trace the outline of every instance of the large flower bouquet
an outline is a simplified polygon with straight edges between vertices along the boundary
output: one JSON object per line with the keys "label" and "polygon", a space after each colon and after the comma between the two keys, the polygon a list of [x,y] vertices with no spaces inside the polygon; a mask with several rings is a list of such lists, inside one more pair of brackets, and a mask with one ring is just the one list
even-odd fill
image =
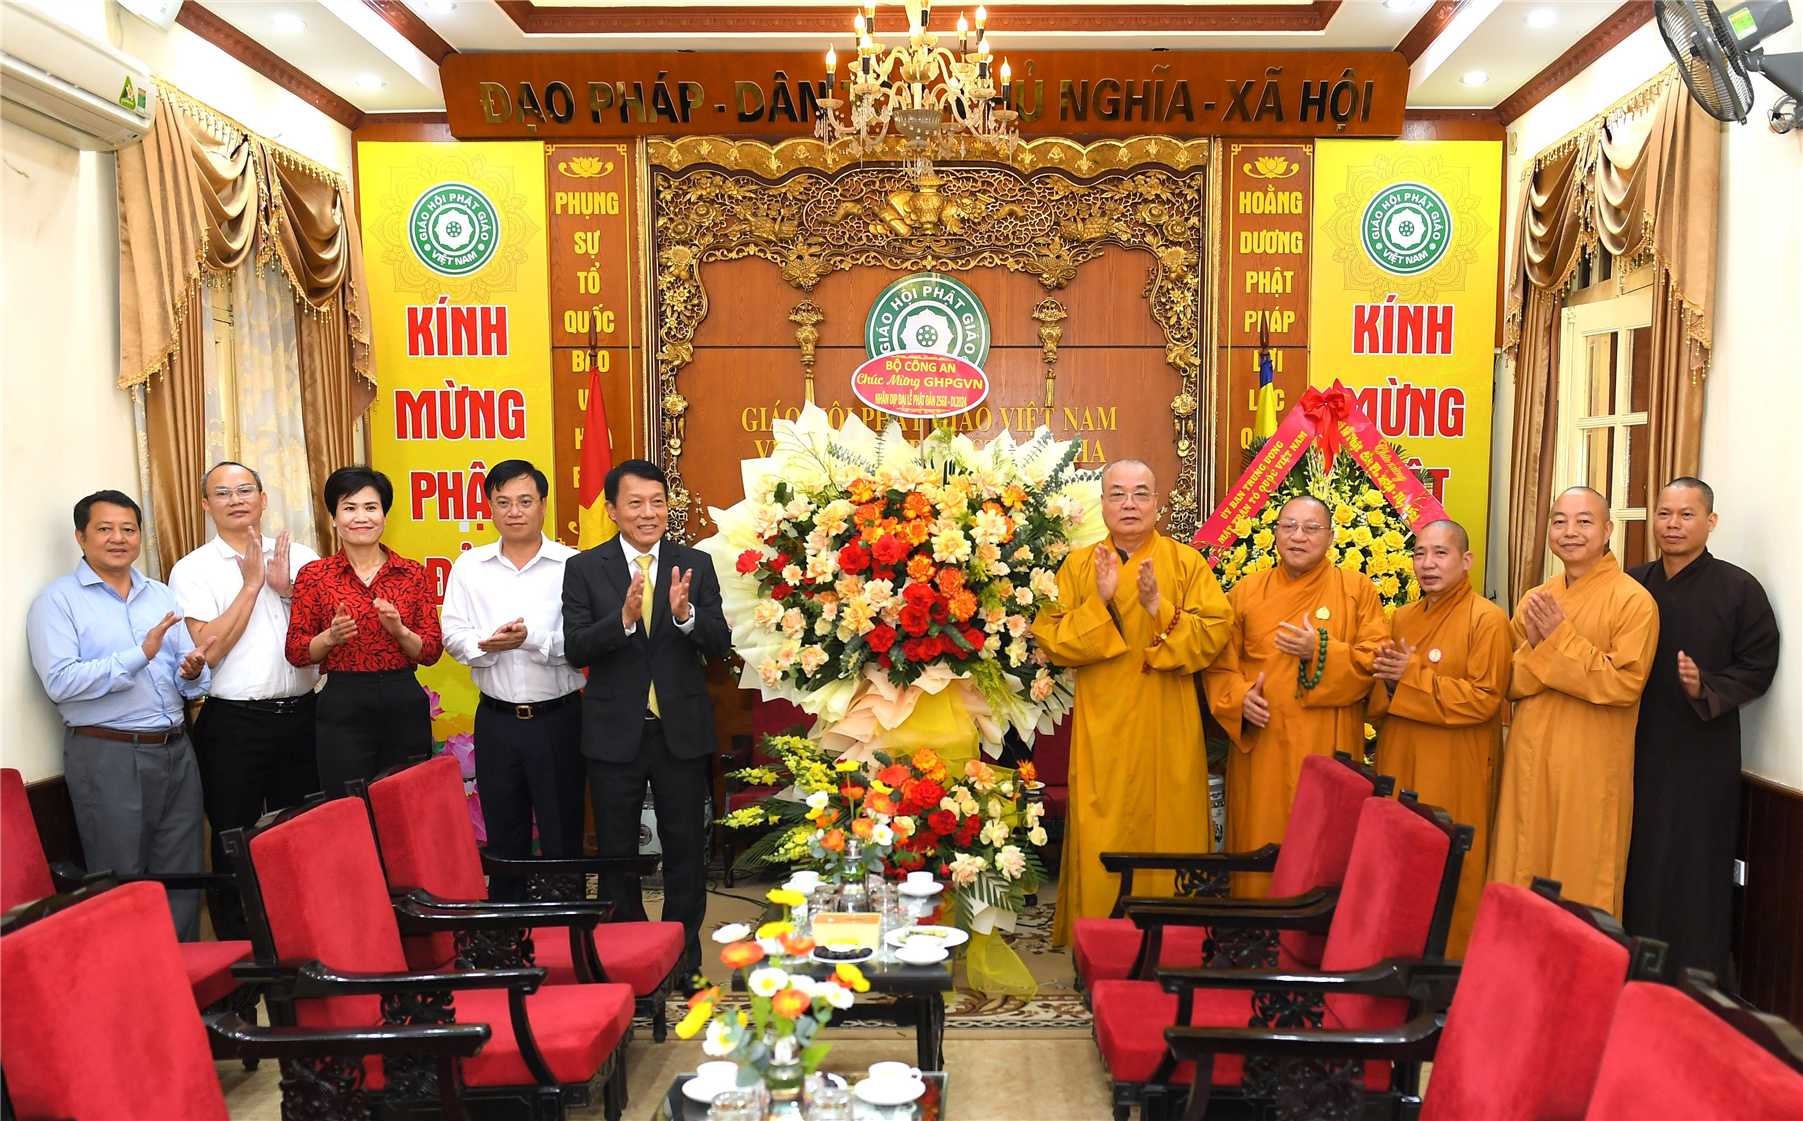
{"label": "large flower bouquet", "polygon": [[1312,494],[1329,508],[1334,538],[1327,555],[1328,563],[1365,574],[1376,585],[1388,619],[1398,607],[1420,598],[1420,588],[1413,574],[1412,557],[1415,536],[1406,519],[1391,508],[1366,471],[1349,455],[1340,451],[1330,470],[1321,452],[1312,448],[1274,491],[1256,518],[1244,518],[1233,528],[1240,539],[1216,558],[1215,573],[1224,592],[1246,575],[1270,568],[1280,562],[1274,544],[1274,524],[1284,504],[1296,497]]}
{"label": "large flower bouquet", "polygon": [[1023,783],[1033,778],[1027,763],[1020,774],[972,758],[955,773],[932,749],[918,749],[910,758],[894,760],[880,751],[872,761],[832,760],[817,743],[799,736],[768,737],[765,747],[781,764],[742,771],[738,777],[758,784],[792,784],[796,798],[771,798],[733,812],[723,822],[730,827],[776,826],[749,849],[742,860],[808,864],[830,876],[900,875],[925,868],[951,883],[949,919],[968,929],[987,908],[1016,913],[1047,875],[1035,850],[1046,843],[1042,802],[1024,800]]}
{"label": "large flower bouquet", "polygon": [[1102,539],[1097,475],[1072,468],[1078,448],[1041,430],[1019,445],[1006,432],[981,449],[964,436],[938,430],[916,446],[894,424],[880,437],[853,416],[835,431],[823,411],[810,404],[798,420],[775,422],[773,455],[742,464],[746,498],[728,510],[709,510],[720,531],[700,545],[714,557],[736,650],[745,662],[743,684],[792,701],[817,718],[815,737],[834,750],[868,760],[884,745],[897,754],[932,738],[909,742],[895,731],[919,710],[943,730],[957,724],[995,755],[1010,727],[1029,743],[1070,709],[1071,676],[1051,665],[1030,634],[1036,612],[1056,597],[1056,569],[1069,551]]}

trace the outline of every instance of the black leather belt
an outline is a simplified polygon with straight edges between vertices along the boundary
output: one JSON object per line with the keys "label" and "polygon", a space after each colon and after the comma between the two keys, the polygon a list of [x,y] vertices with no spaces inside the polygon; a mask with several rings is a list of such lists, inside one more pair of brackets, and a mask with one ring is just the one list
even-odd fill
{"label": "black leather belt", "polygon": [[206,702],[229,705],[256,712],[289,715],[301,711],[303,705],[312,703],[314,695],[310,692],[296,697],[246,700],[218,697],[209,697]]}
{"label": "black leather belt", "polygon": [[520,720],[530,720],[579,702],[582,694],[578,690],[558,698],[537,702],[522,704],[506,702],[485,694],[480,694],[479,703],[486,707],[509,714]]}

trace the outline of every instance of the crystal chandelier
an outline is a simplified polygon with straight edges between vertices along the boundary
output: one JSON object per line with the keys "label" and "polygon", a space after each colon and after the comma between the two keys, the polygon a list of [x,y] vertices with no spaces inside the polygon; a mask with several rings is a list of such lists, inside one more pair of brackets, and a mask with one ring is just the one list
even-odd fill
{"label": "crystal chandelier", "polygon": [[962,13],[957,21],[957,52],[938,46],[939,37],[930,30],[931,0],[904,0],[908,23],[907,43],[888,48],[874,41],[876,3],[866,3],[853,19],[858,51],[849,69],[847,96],[841,100],[836,52],[829,48],[826,57],[829,97],[820,100],[815,135],[830,147],[843,146],[859,157],[873,154],[883,146],[892,131],[902,137],[910,169],[918,179],[930,176],[933,158],[966,154],[969,146],[988,147],[1007,160],[1019,142],[1009,64],[1004,59],[997,72],[985,32],[986,10],[978,6],[974,38]]}

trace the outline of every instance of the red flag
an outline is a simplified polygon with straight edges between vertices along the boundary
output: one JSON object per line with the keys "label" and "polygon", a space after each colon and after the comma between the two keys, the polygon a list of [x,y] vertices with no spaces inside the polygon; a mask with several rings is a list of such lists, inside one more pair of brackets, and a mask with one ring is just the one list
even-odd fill
{"label": "red flag", "polygon": [[591,350],[589,385],[586,394],[585,418],[581,438],[578,472],[578,548],[588,549],[613,537],[618,530],[605,508],[603,483],[612,466],[611,444],[599,374],[595,360],[595,352]]}

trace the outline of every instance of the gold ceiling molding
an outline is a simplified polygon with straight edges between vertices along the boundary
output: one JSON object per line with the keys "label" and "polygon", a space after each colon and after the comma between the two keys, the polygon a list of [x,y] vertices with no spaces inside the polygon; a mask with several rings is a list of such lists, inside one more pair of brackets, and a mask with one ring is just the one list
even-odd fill
{"label": "gold ceiling molding", "polygon": [[1151,137],[1083,144],[1050,137],[1022,145],[1010,161],[946,167],[917,182],[899,165],[905,157],[898,146],[891,163],[845,157],[808,137],[771,144],[710,136],[648,141],[653,205],[657,394],[656,443],[670,481],[672,534],[689,541],[692,498],[680,474],[689,402],[678,386],[678,374],[692,360],[694,335],[709,311],[701,265],[755,256],[777,266],[785,283],[808,295],[825,275],[863,265],[902,271],[958,271],[998,266],[1036,276],[1048,293],[1066,287],[1080,266],[1111,247],[1145,252],[1149,259],[1143,296],[1166,337],[1166,361],[1182,378],[1170,408],[1179,473],[1172,495],[1170,532],[1184,540],[1197,528],[1204,272],[1207,239],[1209,141]]}

